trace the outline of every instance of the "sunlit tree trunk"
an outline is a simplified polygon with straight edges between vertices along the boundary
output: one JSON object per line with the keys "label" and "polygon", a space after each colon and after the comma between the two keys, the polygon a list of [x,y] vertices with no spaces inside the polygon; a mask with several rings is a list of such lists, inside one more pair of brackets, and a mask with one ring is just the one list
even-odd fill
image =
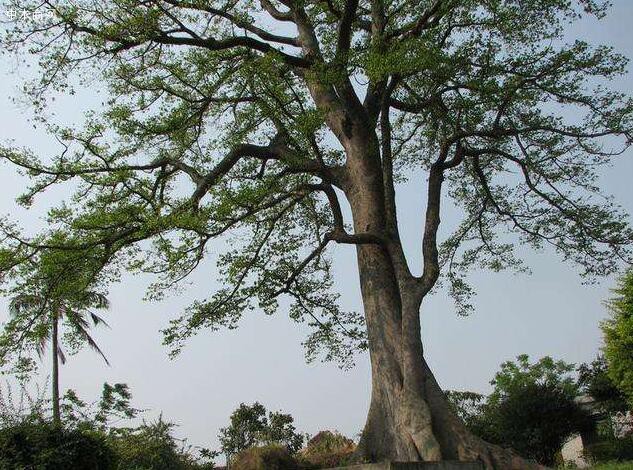
{"label": "sunlit tree trunk", "polygon": [[[486,443],[469,432],[451,410],[442,391],[424,359],[421,337],[420,308],[426,292],[421,286],[421,281],[409,272],[399,238],[395,214],[391,214],[383,178],[380,154],[370,134],[347,145],[349,179],[345,191],[351,206],[355,233],[375,233],[384,235],[382,243],[357,243],[357,255],[362,296],[367,329],[372,372],[372,390],[369,412],[358,450],[358,457],[365,461],[433,461],[442,460],[481,461],[488,469],[526,469],[539,467],[517,457],[508,451]],[[431,197],[427,225],[439,224],[439,201]],[[429,184],[431,193],[441,188],[432,188],[434,183],[431,176]],[[431,271],[439,272],[439,266],[431,266]]]}
{"label": "sunlit tree trunk", "polygon": [[458,417],[453,414],[443,393],[423,356],[420,332],[419,302],[408,292],[398,289],[398,283],[387,257],[376,247],[363,246],[358,249],[361,285],[367,325],[372,372],[372,391],[369,412],[358,450],[359,458],[368,461],[428,461],[443,460],[480,461],[489,469],[531,469],[540,467],[524,460],[506,450],[487,443],[470,433]]}
{"label": "sunlit tree trunk", "polygon": [[412,311],[413,305],[407,305],[408,299],[403,299],[387,256],[377,248],[363,246],[358,249],[361,285],[369,340],[372,371],[372,392],[369,412],[360,448],[363,457],[371,461],[377,461],[386,459],[402,461],[437,460],[442,459],[442,449],[433,432],[431,411],[424,394],[424,377],[422,365],[422,347],[419,335],[419,322],[411,321],[416,312]]}

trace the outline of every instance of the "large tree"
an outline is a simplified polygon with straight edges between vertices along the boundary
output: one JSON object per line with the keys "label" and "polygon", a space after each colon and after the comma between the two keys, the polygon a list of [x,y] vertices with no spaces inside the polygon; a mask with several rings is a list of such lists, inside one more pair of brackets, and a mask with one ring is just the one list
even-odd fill
{"label": "large tree", "polygon": [[[624,214],[596,187],[596,170],[630,145],[633,103],[601,83],[624,73],[627,60],[606,47],[564,40],[568,24],[585,15],[604,16],[606,7],[600,0],[201,0],[19,0],[8,4],[22,14],[9,27],[2,46],[19,53],[26,48],[38,56],[41,75],[26,88],[36,105],[45,108],[51,90],[67,94],[82,83],[106,86],[110,96],[79,130],[46,124],[62,143],[62,151],[43,160],[22,149],[4,148],[2,157],[26,171],[35,181],[21,199],[25,204],[56,183],[75,181],[75,197],[50,213],[50,225],[68,234],[64,243],[46,243],[46,234],[29,238],[5,223],[4,272],[45,248],[90,257],[105,280],[124,269],[156,273],[160,278],[151,291],[158,297],[196,269],[206,255],[211,239],[229,238],[218,264],[227,286],[198,301],[164,332],[175,353],[186,338],[203,328],[235,327],[243,313],[258,306],[269,314],[277,310],[279,297],[291,300],[290,317],[315,328],[306,341],[309,358],[323,350],[327,358],[348,361],[353,349],[368,347],[372,366],[371,406],[358,450],[368,460],[482,459],[490,469],[523,465],[509,454],[474,438],[453,415],[424,358],[420,334],[420,308],[442,275],[459,308],[468,310],[471,288],[464,280],[469,267],[500,269],[521,266],[515,246],[547,247],[580,266],[587,277],[612,273],[622,260],[630,261],[631,233]],[[336,244],[355,244],[364,311],[362,316],[339,309],[325,249]],[[420,242],[422,266],[409,264],[400,239],[396,191],[406,178],[414,178],[426,203]],[[441,206],[448,197],[462,209],[463,219],[452,235],[438,241]]]}

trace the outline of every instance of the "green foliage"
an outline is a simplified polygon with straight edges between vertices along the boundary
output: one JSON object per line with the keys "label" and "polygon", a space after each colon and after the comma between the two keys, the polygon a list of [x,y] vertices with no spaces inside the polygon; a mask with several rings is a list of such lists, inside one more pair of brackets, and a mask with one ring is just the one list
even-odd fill
{"label": "green foliage", "polygon": [[[0,366],[24,378],[36,365],[32,355],[44,356],[47,346],[52,340],[54,322],[58,323],[64,333],[59,335],[59,343],[56,354],[62,365],[66,360],[66,352],[75,353],[83,346],[88,346],[96,352],[108,363],[106,356],[96,343],[89,331],[92,326],[108,325],[95,311],[109,309],[109,302],[104,293],[90,289],[93,281],[87,279],[91,272],[89,261],[83,260],[79,262],[74,255],[57,250],[45,250],[32,257],[21,265],[16,276],[20,279],[12,286],[3,288],[0,292],[10,297],[9,309],[11,316],[4,326],[0,339]],[[49,243],[59,243],[61,235],[51,237]],[[61,343],[65,343],[66,348],[62,348]]]}
{"label": "green foliage", "polygon": [[260,447],[252,447],[242,451],[236,455],[231,464],[231,468],[235,470],[295,470],[302,468],[295,457],[284,446],[274,445],[268,445]]}
{"label": "green foliage", "polygon": [[163,421],[162,416],[157,421],[150,423],[145,423],[135,429],[125,429],[114,432],[109,436],[109,443],[117,456],[117,470],[199,470],[214,468],[212,464],[199,464],[189,450],[181,447],[171,433],[174,425]]}
{"label": "green foliage", "polygon": [[110,385],[106,383],[100,400],[92,405],[85,404],[71,390],[65,395],[62,408],[64,418],[61,425],[53,425],[42,397],[31,398],[23,391],[17,404],[10,390],[0,395],[0,469],[24,469],[133,470],[208,470],[213,468],[213,454],[202,450],[198,457],[185,442],[174,438],[171,431],[175,425],[166,422],[160,417],[157,421],[134,427],[115,427],[112,423],[128,422],[139,413],[129,405],[131,395],[124,384]]}
{"label": "green foliage", "polygon": [[633,462],[608,462],[604,463],[590,467],[593,470],[633,470]]}
{"label": "green foliage", "polygon": [[602,323],[602,328],[604,335],[604,355],[608,365],[608,374],[613,382],[626,396],[629,402],[629,407],[633,409],[633,269],[629,269],[620,279],[617,287],[614,291],[615,297],[608,302],[611,313],[611,317]]}
{"label": "green foliage", "polygon": [[477,425],[485,409],[486,399],[484,395],[468,391],[454,391],[450,390],[446,392],[446,397],[453,411],[469,428],[474,429]]}
{"label": "green foliage", "polygon": [[555,385],[549,384],[537,384],[531,383],[516,389],[497,402],[493,401],[486,406],[484,417],[474,428],[487,441],[514,448],[519,454],[549,466],[554,465],[556,455],[569,437],[576,433],[591,430],[593,423],[589,414],[582,409],[566,391]]}
{"label": "green foliage", "polygon": [[575,433],[591,430],[594,424],[589,414],[575,402],[578,392],[578,387],[571,376],[574,366],[562,361],[555,361],[549,357],[545,357],[534,363],[530,363],[528,355],[519,355],[516,362],[510,361],[504,362],[491,384],[495,386],[493,392],[487,397],[471,392],[451,392],[447,394],[449,402],[471,431],[490,442],[514,449],[522,455],[536,460],[545,465],[553,465],[557,453],[568,438]]}
{"label": "green foliage", "polygon": [[229,426],[221,429],[218,436],[222,452],[230,459],[241,451],[258,446],[283,446],[292,454],[296,453],[301,447],[304,439],[302,435],[296,432],[291,415],[278,412],[267,412],[262,404],[256,402],[252,405],[241,404],[231,415]]}
{"label": "green foliage", "polygon": [[614,436],[612,432],[606,434],[602,434],[598,441],[590,444],[584,449],[584,454],[593,461],[598,462],[602,462],[615,461],[620,462],[629,460],[633,460],[633,435],[629,434],[628,436],[620,437]]}
{"label": "green foliage", "polygon": [[[468,313],[473,290],[464,279],[470,268],[522,268],[519,246],[549,247],[591,277],[614,273],[622,259],[630,260],[631,231],[625,214],[596,187],[597,170],[631,145],[633,101],[602,85],[625,73],[628,61],[609,47],[565,40],[566,26],[584,16],[604,17],[609,3],[597,0],[447,1],[381,1],[379,15],[361,1],[343,23],[336,2],[304,1],[287,4],[288,14],[256,2],[231,2],[220,5],[176,0],[159,5],[139,0],[112,1],[88,0],[69,6],[66,1],[8,0],[7,8],[47,14],[42,22],[9,22],[2,36],[2,49],[21,58],[24,50],[35,52],[40,74],[24,87],[44,127],[62,143],[58,155],[42,160],[26,149],[0,146],[0,157],[30,177],[32,183],[19,200],[27,206],[56,184],[70,184],[74,195],[50,211],[44,233],[30,237],[8,220],[1,221],[0,272],[5,283],[29,284],[28,270],[20,268],[44,252],[83,273],[71,292],[88,283],[104,289],[125,270],[157,275],[148,297],[158,298],[172,291],[207,258],[214,240],[226,237],[226,252],[217,258],[223,287],[216,292],[206,292],[163,332],[173,354],[199,329],[237,328],[243,313],[257,309],[272,315],[282,299],[291,303],[290,318],[312,327],[305,344],[308,360],[320,356],[350,366],[355,351],[368,347],[362,315],[339,308],[327,249],[333,243],[367,243],[341,215],[339,197],[370,192],[353,184],[347,167],[351,138],[361,131],[368,155],[384,178],[361,176],[358,180],[389,184],[407,179],[418,170],[440,169],[446,194],[466,215],[456,231],[438,247],[439,258],[424,256],[445,279],[461,313]],[[107,96],[80,129],[62,127],[47,117],[48,99],[86,83],[101,83]],[[384,214],[392,188],[372,187],[385,197],[375,212]],[[288,21],[298,37],[277,34]],[[424,288],[427,293],[437,281],[436,276]]]}
{"label": "green foliage", "polygon": [[625,396],[616,386],[610,377],[608,371],[608,366],[604,357],[601,354],[598,358],[589,364],[582,364],[578,369],[578,383],[582,392],[592,397],[606,413],[611,414],[619,412],[624,412],[630,409]]}
{"label": "green foliage", "polygon": [[591,467],[592,470],[633,470],[633,462],[606,462],[608,463],[603,463]]}
{"label": "green foliage", "polygon": [[113,451],[109,446],[105,434],[98,432],[90,432],[86,430],[61,428],[49,422],[43,421],[22,422],[21,424],[0,428],[0,468],[7,469],[21,469],[25,468],[42,469],[57,469],[70,468],[80,470],[115,470],[116,457]]}
{"label": "green foliage", "polygon": [[309,440],[306,446],[300,453],[302,460],[306,467],[313,469],[323,469],[344,466],[352,463],[353,456],[356,446],[353,441],[337,432],[325,431],[321,431]]}
{"label": "green foliage", "polygon": [[104,382],[100,399],[96,402],[91,404],[87,404],[79,398],[73,390],[68,390],[64,395],[61,406],[61,410],[64,423],[70,426],[83,426],[87,424],[92,428],[95,428],[105,432],[112,427],[113,423],[126,422],[138,416],[141,411],[132,407],[130,403],[132,396],[126,384],[118,383],[112,385]]}
{"label": "green foliage", "polygon": [[49,401],[39,389],[35,395],[30,394],[22,387],[18,396],[16,397],[13,388],[8,385],[5,387],[0,387],[0,428],[8,428],[20,425],[24,423],[32,423],[48,419],[50,414]]}
{"label": "green foliage", "polygon": [[501,370],[495,374],[494,378],[490,383],[495,387],[489,399],[492,403],[496,403],[523,390],[527,387],[537,385],[559,390],[567,397],[572,399],[578,395],[578,386],[572,374],[575,369],[574,365],[562,361],[556,361],[547,355],[531,365],[528,354],[517,355],[516,362],[508,361],[501,364]]}

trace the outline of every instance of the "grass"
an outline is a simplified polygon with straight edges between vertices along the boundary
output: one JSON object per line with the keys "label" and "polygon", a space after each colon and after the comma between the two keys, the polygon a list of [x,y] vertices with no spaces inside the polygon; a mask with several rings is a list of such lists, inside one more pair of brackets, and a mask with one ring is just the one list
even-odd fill
{"label": "grass", "polygon": [[633,470],[633,460],[628,462],[619,462],[605,463],[594,466],[589,470]]}

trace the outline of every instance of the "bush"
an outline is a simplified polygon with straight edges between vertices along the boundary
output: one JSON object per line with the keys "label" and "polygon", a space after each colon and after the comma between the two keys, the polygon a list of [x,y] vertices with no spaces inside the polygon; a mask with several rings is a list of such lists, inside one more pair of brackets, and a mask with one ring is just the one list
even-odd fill
{"label": "bush", "polygon": [[302,458],[310,468],[328,468],[342,466],[351,463],[352,457],[355,450],[356,446],[352,440],[336,432],[326,431],[321,431],[312,438],[308,443],[306,447],[301,453]]}
{"label": "bush", "polygon": [[101,399],[96,405],[96,411],[77,397],[71,390],[67,392],[62,403],[62,426],[53,424],[44,400],[39,397],[32,398],[22,389],[19,400],[15,400],[10,388],[5,392],[0,389],[0,470],[202,470],[214,468],[210,461],[215,453],[201,450],[201,458],[196,458],[185,444],[171,435],[173,425],[162,420],[132,428],[117,428],[110,424],[113,419],[129,419],[136,416],[136,410],[129,406],[130,395],[125,384],[105,385]]}
{"label": "bush", "polygon": [[0,429],[0,469],[5,470],[31,469],[44,470],[70,469],[77,470],[201,470],[214,468],[211,463],[205,464],[196,459],[169,434],[170,425],[161,421],[151,424],[146,424],[134,429],[112,431],[108,433],[95,429],[88,422],[73,428],[56,427],[49,422],[41,420],[33,420]]}
{"label": "bush", "polygon": [[545,465],[552,465],[558,452],[568,437],[575,433],[590,430],[593,424],[588,414],[583,410],[562,390],[556,386],[539,384],[529,384],[505,397],[494,407],[488,407],[479,429],[480,436],[491,442],[512,448],[525,457],[531,458]]}
{"label": "bush", "polygon": [[160,417],[156,422],[142,425],[134,429],[120,430],[111,434],[110,444],[117,456],[116,470],[200,470],[213,468],[213,464],[201,464],[184,446],[180,445],[171,434],[172,424],[164,422]]}
{"label": "bush", "polygon": [[301,467],[300,463],[297,461],[285,446],[275,445],[268,445],[266,446],[249,448],[238,453],[231,462],[231,470],[296,470]]}
{"label": "bush", "polygon": [[114,470],[116,457],[107,444],[105,435],[101,432],[76,429],[67,429],[58,427],[49,422],[33,420],[24,422],[0,429],[0,469],[37,469]]}
{"label": "bush", "polygon": [[633,434],[631,433],[623,437],[616,436],[614,432],[613,425],[610,421],[599,424],[598,431],[599,440],[590,444],[584,449],[584,453],[588,460],[598,462],[621,461],[633,460]]}

